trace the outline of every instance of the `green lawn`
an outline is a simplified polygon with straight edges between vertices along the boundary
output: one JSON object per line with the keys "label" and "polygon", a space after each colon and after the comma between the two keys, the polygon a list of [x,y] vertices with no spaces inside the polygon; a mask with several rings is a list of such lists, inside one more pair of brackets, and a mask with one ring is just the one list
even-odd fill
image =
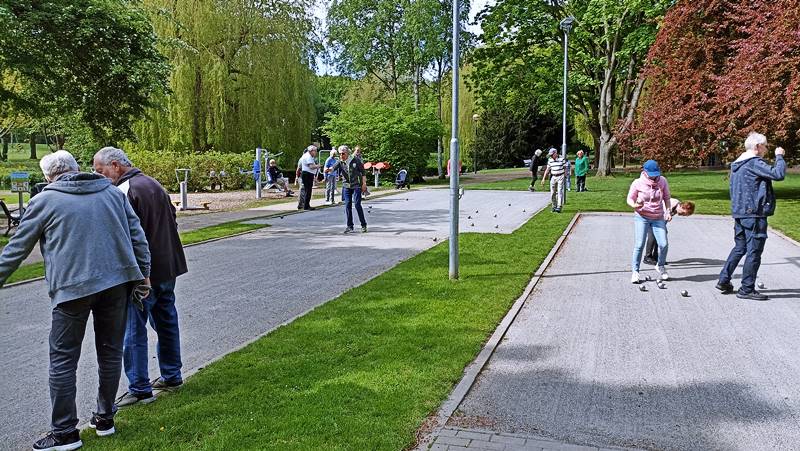
{"label": "green lawn", "polygon": [[[682,172],[666,174],[673,196],[683,200],[696,202],[696,213],[701,214],[728,215],[730,211],[728,171],[712,171],[710,172]],[[635,175],[620,175],[613,177],[600,178],[596,177],[587,177],[587,188],[591,191],[582,193],[568,192],[568,203],[584,211],[630,211],[625,200],[626,193]],[[776,214],[768,220],[770,225],[782,231],[796,240],[800,240],[800,201],[800,176],[789,173],[784,181],[773,183],[778,200]],[[467,189],[528,190],[530,178],[521,178],[514,180],[468,185]],[[542,187],[538,180],[536,190],[547,190],[548,186]],[[573,177],[573,188],[576,179]]]}

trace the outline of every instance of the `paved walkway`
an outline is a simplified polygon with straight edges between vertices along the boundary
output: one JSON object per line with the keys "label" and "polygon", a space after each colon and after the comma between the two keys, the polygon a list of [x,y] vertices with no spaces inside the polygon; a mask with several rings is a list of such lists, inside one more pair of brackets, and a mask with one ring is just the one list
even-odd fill
{"label": "paved walkway", "polygon": [[[344,215],[343,208],[330,208],[272,219],[271,227],[249,234],[186,248],[190,272],[178,280],[177,293],[183,348],[184,371],[191,374],[208,363],[378,275],[402,261],[444,240],[448,232],[448,192],[444,190],[421,190],[370,201],[368,205],[369,234],[342,235]],[[27,448],[34,437],[48,428],[49,416],[47,339],[50,325],[50,309],[44,282],[39,281],[0,290],[0,411],[5,419],[0,425],[0,448]],[[462,231],[511,233],[547,202],[547,195],[522,192],[468,191],[462,200]],[[78,412],[82,420],[88,419],[96,396],[96,366],[91,323],[89,323],[78,374]],[[151,375],[155,375],[156,359],[151,358]],[[151,332],[151,351],[156,340]],[[350,268],[345,272],[335,270],[342,267]]]}
{"label": "paved walkway", "polygon": [[[772,298],[769,302],[744,301],[714,290],[714,281],[732,243],[732,220],[720,218],[678,218],[670,224],[669,274],[673,277],[664,290],[649,281],[646,293],[629,283],[629,263],[633,230],[631,215],[584,215],[573,230],[448,425],[468,429],[476,427],[493,433],[543,437],[559,444],[551,449],[569,445],[655,449],[711,449],[772,450],[795,449],[800,441],[800,275],[800,246],[773,235],[768,239],[759,278]],[[437,437],[433,444],[463,445],[475,449],[496,449]],[[645,273],[655,277],[652,267],[644,266]],[[689,297],[680,296],[687,289]]]}

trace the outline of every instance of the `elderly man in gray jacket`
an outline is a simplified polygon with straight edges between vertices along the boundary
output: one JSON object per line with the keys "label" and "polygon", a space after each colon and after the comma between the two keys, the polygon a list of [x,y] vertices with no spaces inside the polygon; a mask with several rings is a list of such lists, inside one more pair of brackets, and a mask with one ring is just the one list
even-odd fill
{"label": "elderly man in gray jacket", "polygon": [[34,450],[72,450],[82,446],[77,426],[76,391],[76,372],[87,321],[90,312],[93,317],[99,376],[97,408],[89,423],[100,436],[114,434],[114,401],[121,373],[126,316],[129,297],[134,288],[143,281],[149,285],[150,257],[147,241],[139,220],[124,194],[101,175],[80,172],[76,160],[67,151],[58,151],[41,159],[40,166],[49,185],[29,203],[18,229],[0,255],[0,284],[4,283],[39,241],[43,257],[52,308],[52,324],[49,341],[50,355],[49,385],[52,408],[52,431],[33,445]]}

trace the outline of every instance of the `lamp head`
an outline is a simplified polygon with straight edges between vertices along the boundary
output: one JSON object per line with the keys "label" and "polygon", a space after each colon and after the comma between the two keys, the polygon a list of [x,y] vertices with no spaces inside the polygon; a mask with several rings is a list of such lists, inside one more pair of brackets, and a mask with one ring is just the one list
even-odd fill
{"label": "lamp head", "polygon": [[569,34],[571,31],[573,27],[575,20],[576,19],[572,16],[568,16],[561,21],[559,25],[560,29],[564,31],[565,33]]}

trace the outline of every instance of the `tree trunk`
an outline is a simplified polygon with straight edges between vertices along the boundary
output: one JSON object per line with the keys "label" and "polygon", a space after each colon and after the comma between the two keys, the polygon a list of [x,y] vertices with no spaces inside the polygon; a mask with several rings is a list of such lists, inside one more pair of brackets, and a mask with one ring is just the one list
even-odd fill
{"label": "tree trunk", "polygon": [[5,135],[2,139],[2,151],[0,154],[0,160],[3,161],[7,161],[8,157],[8,153],[10,140],[10,136],[9,135]]}
{"label": "tree trunk", "polygon": [[36,138],[36,134],[31,132],[29,140],[30,150],[30,159],[33,160],[38,160],[37,153]]}
{"label": "tree trunk", "polygon": [[199,68],[195,68],[195,74],[194,91],[192,123],[192,148],[195,153],[201,153],[204,148],[204,144],[201,139],[202,130],[201,129],[201,111],[202,105],[200,104],[201,100],[202,82],[201,73]]}
{"label": "tree trunk", "polygon": [[598,154],[597,176],[607,176],[611,174],[612,165],[611,158],[611,152],[614,146],[613,136],[607,133],[602,133],[600,139],[600,146]]}

